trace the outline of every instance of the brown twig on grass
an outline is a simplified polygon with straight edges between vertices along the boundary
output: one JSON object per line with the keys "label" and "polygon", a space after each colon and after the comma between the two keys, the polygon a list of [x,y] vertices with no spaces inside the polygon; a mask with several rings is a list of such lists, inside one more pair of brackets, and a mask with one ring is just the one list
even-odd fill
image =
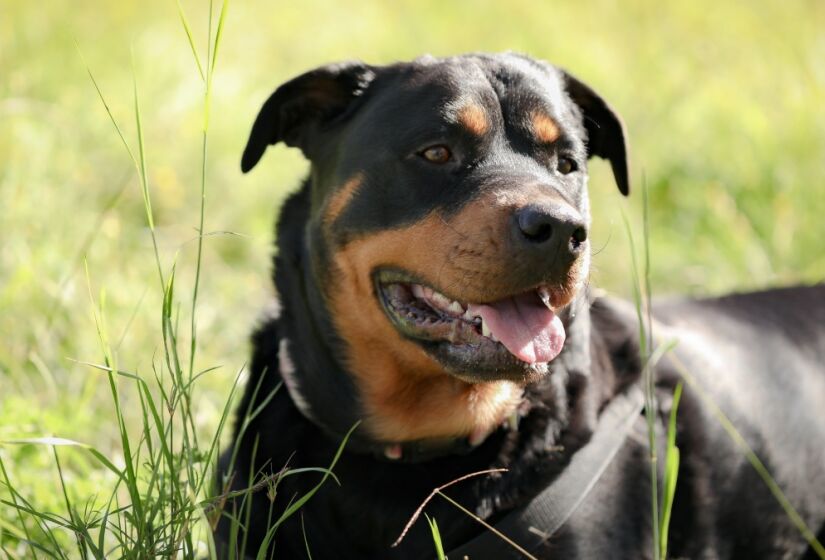
{"label": "brown twig on grass", "polygon": [[434,489],[415,511],[398,538],[391,546],[393,548],[398,546],[405,537],[411,527],[418,519],[426,506],[436,494],[441,494],[441,490],[445,489],[459,482],[461,482],[470,478],[486,474],[490,474],[506,472],[508,469],[501,468],[475,472],[464,475]]}

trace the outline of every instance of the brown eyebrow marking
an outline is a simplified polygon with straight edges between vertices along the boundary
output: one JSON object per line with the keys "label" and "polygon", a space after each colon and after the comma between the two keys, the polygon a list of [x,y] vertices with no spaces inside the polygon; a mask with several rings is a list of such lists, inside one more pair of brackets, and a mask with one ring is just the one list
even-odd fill
{"label": "brown eyebrow marking", "polygon": [[359,172],[354,175],[343,184],[329,199],[323,211],[323,223],[328,227],[334,222],[350,202],[363,180],[363,174]]}
{"label": "brown eyebrow marking", "polygon": [[541,111],[534,111],[531,115],[531,123],[534,135],[539,142],[548,144],[553,142],[559,138],[560,134],[559,128],[553,119],[548,115]]}
{"label": "brown eyebrow marking", "polygon": [[484,109],[478,104],[472,102],[463,106],[458,113],[458,122],[465,128],[475,135],[480,136],[487,132],[490,126],[490,122]]}

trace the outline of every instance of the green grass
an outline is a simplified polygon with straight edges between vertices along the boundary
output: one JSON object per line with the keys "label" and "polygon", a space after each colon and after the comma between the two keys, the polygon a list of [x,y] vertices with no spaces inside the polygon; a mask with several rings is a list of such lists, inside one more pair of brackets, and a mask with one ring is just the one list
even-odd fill
{"label": "green grass", "polygon": [[677,427],[676,423],[679,404],[684,383],[680,381],[675,388],[672,401],[667,430],[667,441],[665,450],[664,477],[662,484],[663,488],[662,505],[659,521],[659,558],[667,558],[667,547],[670,521],[680,463],[680,451],[676,444]]}
{"label": "green grass", "polygon": [[[655,368],[661,358],[669,349],[669,345],[661,345],[654,348],[654,341],[651,300],[652,302],[649,221],[649,205],[647,185],[642,184],[643,230],[643,249],[642,274],[640,274],[635,245],[633,230],[625,214],[622,214],[628,241],[630,245],[631,276],[633,281],[633,300],[637,316],[640,362],[642,364],[641,383],[644,395],[644,411],[648,436],[650,505],[653,551],[653,560],[659,560],[666,557],[667,529],[666,521],[672,508],[674,493],[667,491],[660,502],[659,491],[657,429],[658,425]],[[668,451],[663,469],[669,475],[668,482],[675,490],[675,482],[678,475],[678,460],[670,448],[672,438],[675,450],[675,427],[676,409],[674,408],[668,430]]]}
{"label": "green grass", "polygon": [[446,560],[446,558],[437,523],[435,518],[431,518],[425,514],[426,519],[430,528],[434,544],[436,555],[437,560]]}
{"label": "green grass", "polygon": [[[190,0],[104,3],[81,0],[42,8],[26,2],[10,2],[0,19],[0,313],[0,440],[21,442],[0,447],[0,550],[12,557],[50,557],[46,550],[66,550],[67,557],[90,556],[121,532],[124,546],[145,537],[199,550],[208,550],[201,494],[210,468],[204,456],[186,456],[186,450],[213,453],[219,426],[226,424],[227,400],[248,357],[247,336],[272,289],[270,285],[271,222],[276,207],[307,169],[297,151],[276,147],[248,177],[239,173],[240,153],[256,110],[276,84],[308,68],[328,61],[355,58],[381,63],[429,52],[440,55],[478,50],[517,50],[564,65],[604,94],[627,120],[636,186],[644,173],[649,191],[650,282],[658,293],[704,294],[825,278],[823,154],[825,150],[825,69],[825,7],[821,2],[673,3],[595,1],[590,3],[470,2],[271,3],[255,0],[231,3],[225,18]],[[641,203],[621,201],[604,162],[593,162],[591,184],[594,225],[594,283],[625,297],[633,297],[628,244],[617,207],[624,207],[632,223],[641,223]],[[121,524],[101,538],[102,512],[130,502],[150,519],[170,503],[142,499],[164,495],[189,515],[192,525],[129,525],[114,513],[106,520]],[[184,483],[147,475],[151,467],[183,469]],[[90,68],[109,108],[104,108],[86,70]],[[118,140],[107,111],[123,132]],[[26,549],[21,538],[44,548]],[[50,530],[63,524],[80,530]]]}

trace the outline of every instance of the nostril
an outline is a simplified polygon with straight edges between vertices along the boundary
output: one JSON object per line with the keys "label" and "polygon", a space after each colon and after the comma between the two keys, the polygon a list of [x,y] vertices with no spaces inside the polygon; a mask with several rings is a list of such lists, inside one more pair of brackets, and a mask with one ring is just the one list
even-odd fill
{"label": "nostril", "polygon": [[529,207],[518,214],[518,225],[522,234],[527,240],[537,243],[542,243],[550,239],[553,234],[553,228],[549,216],[545,213]]}
{"label": "nostril", "polygon": [[517,210],[513,218],[514,233],[522,244],[526,242],[537,248],[545,248],[552,243],[557,243],[570,252],[577,252],[587,239],[588,233],[585,223],[574,209],[561,204],[550,206],[543,206],[530,204]]}
{"label": "nostril", "polygon": [[529,230],[522,230],[526,238],[531,241],[538,243],[541,243],[549,240],[552,235],[552,227],[548,224],[541,224]]}
{"label": "nostril", "polygon": [[583,243],[587,240],[587,230],[583,227],[577,227],[573,232],[570,239],[571,248],[576,249]]}

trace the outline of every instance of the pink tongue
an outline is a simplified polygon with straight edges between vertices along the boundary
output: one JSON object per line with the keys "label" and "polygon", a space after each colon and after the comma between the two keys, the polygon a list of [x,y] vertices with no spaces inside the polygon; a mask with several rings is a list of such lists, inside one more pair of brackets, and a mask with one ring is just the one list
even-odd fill
{"label": "pink tongue", "polygon": [[560,319],[542,303],[537,293],[532,291],[517,296],[482,305],[469,304],[469,313],[481,316],[494,336],[516,357],[527,363],[548,362],[552,360],[561,352],[565,339],[565,331]]}

